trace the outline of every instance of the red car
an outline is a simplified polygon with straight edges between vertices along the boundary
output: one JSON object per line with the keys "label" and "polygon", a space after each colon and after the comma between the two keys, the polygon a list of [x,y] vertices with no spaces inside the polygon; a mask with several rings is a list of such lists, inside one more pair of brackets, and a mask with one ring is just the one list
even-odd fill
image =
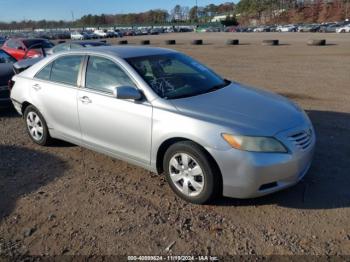
{"label": "red car", "polygon": [[21,60],[27,58],[33,58],[43,56],[43,50],[47,50],[52,48],[54,45],[49,41],[45,39],[32,39],[16,38],[13,38],[9,39],[3,44],[2,49],[3,49],[18,60]]}

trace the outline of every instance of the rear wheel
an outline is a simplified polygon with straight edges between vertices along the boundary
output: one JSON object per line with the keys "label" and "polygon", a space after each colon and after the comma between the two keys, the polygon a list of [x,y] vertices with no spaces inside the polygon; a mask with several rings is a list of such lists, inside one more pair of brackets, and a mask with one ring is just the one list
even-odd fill
{"label": "rear wheel", "polygon": [[24,116],[26,123],[27,131],[29,135],[33,142],[35,142],[35,143],[43,146],[48,145],[52,142],[52,139],[49,134],[46,122],[44,118],[38,110],[33,106],[29,106],[25,109]]}
{"label": "rear wheel", "polygon": [[217,168],[216,169],[213,161],[204,150],[198,145],[189,141],[182,142],[179,142],[169,147],[165,154],[163,165],[167,181],[174,192],[183,199],[194,204],[203,204],[208,202],[216,196],[220,189],[220,181]]}

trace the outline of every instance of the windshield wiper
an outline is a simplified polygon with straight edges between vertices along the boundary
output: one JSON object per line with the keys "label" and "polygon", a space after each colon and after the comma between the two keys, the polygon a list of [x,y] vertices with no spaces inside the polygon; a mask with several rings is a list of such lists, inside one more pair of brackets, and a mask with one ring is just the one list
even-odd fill
{"label": "windshield wiper", "polygon": [[224,83],[216,85],[205,91],[205,93],[207,93],[211,92],[216,91],[225,87],[231,84],[231,81],[225,79],[224,81],[225,81]]}

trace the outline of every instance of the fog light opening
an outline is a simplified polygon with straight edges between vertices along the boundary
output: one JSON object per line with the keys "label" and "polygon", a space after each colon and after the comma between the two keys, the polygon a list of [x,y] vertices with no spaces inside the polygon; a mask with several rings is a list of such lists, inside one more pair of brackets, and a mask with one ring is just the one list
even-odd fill
{"label": "fog light opening", "polygon": [[262,185],[259,189],[259,191],[264,191],[278,186],[277,182],[271,182],[273,183],[269,183]]}

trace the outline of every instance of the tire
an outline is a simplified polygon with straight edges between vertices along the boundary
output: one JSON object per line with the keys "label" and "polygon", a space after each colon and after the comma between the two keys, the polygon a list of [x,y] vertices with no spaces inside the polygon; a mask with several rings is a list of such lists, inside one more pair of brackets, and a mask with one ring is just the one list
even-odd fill
{"label": "tire", "polygon": [[307,41],[307,45],[312,46],[324,46],[326,45],[326,41],[325,39],[319,40],[312,39]]}
{"label": "tire", "polygon": [[[215,163],[210,157],[206,151],[198,145],[189,141],[184,141],[173,144],[169,147],[164,156],[163,162],[163,166],[167,182],[168,182],[172,190],[181,198],[193,204],[204,204],[209,202],[219,195],[221,188],[221,177]],[[185,188],[184,183],[188,183]]]}
{"label": "tire", "polygon": [[117,43],[120,45],[127,45],[128,43],[128,41],[126,40],[121,40]]}
{"label": "tire", "polygon": [[31,105],[25,109],[24,115],[24,119],[26,124],[26,129],[29,136],[33,142],[39,145],[44,146],[50,145],[52,143],[52,139],[49,133],[47,125],[45,120],[41,113],[33,106]]}
{"label": "tire", "polygon": [[167,45],[176,45],[176,40],[166,40],[165,43]]}
{"label": "tire", "polygon": [[201,39],[196,39],[198,40],[194,40],[190,43],[192,43],[192,45],[203,45],[203,40]]}
{"label": "tire", "polygon": [[142,45],[150,45],[150,40],[143,40],[139,43]]}
{"label": "tire", "polygon": [[263,40],[262,43],[262,45],[267,46],[275,46],[279,45],[279,40]]}
{"label": "tire", "polygon": [[238,39],[234,39],[232,40],[228,40],[226,41],[226,45],[239,45],[239,40]]}

